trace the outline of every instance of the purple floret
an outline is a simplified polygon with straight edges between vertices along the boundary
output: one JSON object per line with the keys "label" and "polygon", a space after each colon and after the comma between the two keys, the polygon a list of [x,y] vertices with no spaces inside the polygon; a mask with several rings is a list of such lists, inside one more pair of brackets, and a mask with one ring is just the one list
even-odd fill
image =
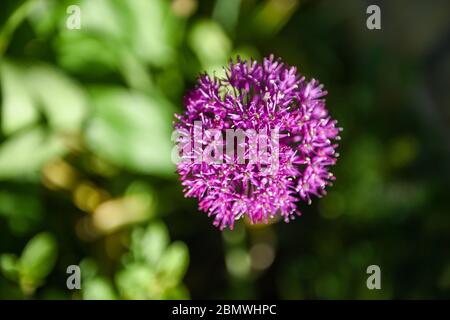
{"label": "purple floret", "polygon": [[[196,141],[202,146],[201,152],[215,138],[210,135],[196,132],[194,123],[201,123],[202,130],[215,129],[224,132],[228,129],[248,131],[252,129],[258,132],[279,132],[279,138],[277,148],[277,167],[249,161],[249,139],[245,139],[243,145],[247,161],[241,162],[236,156],[228,157],[225,151],[223,164],[204,161],[191,161],[199,154],[198,150],[187,155],[183,153],[177,167],[186,197],[193,197],[199,199],[199,209],[214,217],[214,225],[222,229],[228,227],[232,229],[235,221],[246,216],[251,223],[267,223],[273,218],[279,215],[287,222],[300,213],[296,206],[302,202],[311,203],[311,196],[321,196],[326,194],[325,189],[335,178],[328,168],[336,163],[337,155],[336,150],[340,129],[328,114],[324,97],[327,93],[319,82],[314,79],[307,81],[297,73],[297,69],[286,65],[271,55],[263,60],[262,64],[255,61],[246,62],[238,58],[235,63],[230,62],[224,77],[211,77],[205,74],[200,76],[196,87],[185,96],[185,112],[176,116],[174,127],[183,136],[176,142],[185,142]],[[224,150],[225,144],[217,143],[212,148]],[[268,151],[273,151],[275,147],[270,146]]]}

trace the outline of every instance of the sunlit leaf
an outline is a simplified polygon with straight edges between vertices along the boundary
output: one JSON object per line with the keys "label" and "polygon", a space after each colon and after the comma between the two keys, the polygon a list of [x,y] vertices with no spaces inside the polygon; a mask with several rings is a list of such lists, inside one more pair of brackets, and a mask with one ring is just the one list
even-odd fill
{"label": "sunlit leaf", "polygon": [[153,223],[148,226],[146,230],[138,236],[136,233],[133,238],[132,249],[136,257],[142,259],[147,262],[152,266],[155,265],[163,254],[169,242],[169,237],[167,229],[163,223]]}
{"label": "sunlit leaf", "polygon": [[119,88],[96,89],[92,93],[95,111],[87,126],[86,137],[89,147],[100,156],[126,168],[137,172],[167,175],[174,171],[174,167],[171,161],[170,122],[170,111],[172,107],[163,98],[155,96],[151,97],[135,92]]}
{"label": "sunlit leaf", "polygon": [[187,246],[182,242],[173,242],[167,249],[164,253],[159,262],[157,266],[157,270],[161,276],[167,284],[174,285],[180,282],[186,271],[189,263],[189,255]]}
{"label": "sunlit leaf", "polygon": [[162,0],[155,0],[151,1],[143,0],[127,0],[126,3],[130,11],[130,24],[131,30],[129,34],[133,50],[142,60],[158,66],[166,65],[169,62],[173,61],[176,52],[174,46],[178,36],[176,28],[175,19],[170,10],[169,2]]}
{"label": "sunlit leaf", "polygon": [[0,179],[12,178],[36,173],[43,164],[50,159],[64,153],[65,148],[61,139],[54,135],[49,134],[43,128],[35,128],[25,132],[15,135],[7,140],[4,144],[0,146]]}
{"label": "sunlit leaf", "polygon": [[118,69],[117,52],[116,53],[117,46],[114,48],[110,42],[102,40],[89,34],[82,32],[77,32],[63,31],[56,41],[56,49],[58,53],[58,61],[64,68],[78,74],[86,74],[90,76],[101,76],[110,72],[114,72]]}
{"label": "sunlit leaf", "polygon": [[105,278],[100,277],[91,278],[83,281],[82,287],[82,291],[83,299],[88,300],[113,300],[117,299],[114,289],[110,281]]}
{"label": "sunlit leaf", "polygon": [[81,14],[81,24],[79,30],[71,30],[66,28],[67,15],[61,15],[60,27],[60,31],[58,35],[55,39],[55,48],[58,54],[58,59],[61,65],[73,72],[98,76],[116,70],[120,64],[119,57],[119,53],[126,45],[126,40],[128,36],[126,22],[129,14],[127,9],[124,10],[123,1],[109,0],[103,0],[93,1],[83,0],[78,3]]}
{"label": "sunlit leaf", "polygon": [[28,17],[31,25],[34,29],[37,34],[42,37],[48,36],[56,27],[58,22],[58,18],[64,15],[65,11],[64,12],[65,7],[60,5],[60,1],[56,0],[35,0],[33,5],[30,10]]}
{"label": "sunlit leaf", "polygon": [[57,130],[70,131],[77,130],[86,116],[87,106],[86,96],[83,90],[80,86],[61,71],[49,65],[41,64],[30,65],[25,67],[4,61],[1,65],[2,85],[2,91],[4,96],[3,105],[3,111],[2,127],[7,135],[23,127],[31,124],[37,121],[40,113],[43,113],[48,120],[50,125]]}
{"label": "sunlit leaf", "polygon": [[128,13],[123,10],[122,1],[112,0],[98,0],[94,1],[86,0],[82,0],[79,4],[82,15],[82,25],[81,30],[88,32],[95,33],[105,37],[120,39],[125,38],[128,32],[124,28],[124,24],[125,20],[124,15]]}
{"label": "sunlit leaf", "polygon": [[34,103],[32,94],[24,82],[25,72],[22,67],[4,60],[0,64],[1,83],[3,99],[2,104],[2,129],[5,134],[9,134],[21,128],[31,124],[38,120],[39,115]]}
{"label": "sunlit leaf", "polygon": [[27,82],[34,95],[37,105],[41,106],[45,111],[50,123],[54,128],[66,131],[75,130],[79,128],[86,115],[87,107],[87,103],[85,94],[81,87],[59,70],[48,65],[36,65],[29,68],[27,75]]}
{"label": "sunlit leaf", "polygon": [[158,298],[158,292],[162,290],[159,285],[153,271],[145,264],[134,263],[128,265],[116,275],[116,284],[122,298],[127,299],[141,299]]}
{"label": "sunlit leaf", "polygon": [[205,68],[210,68],[221,65],[227,61],[229,57],[229,54],[232,48],[232,43],[219,25],[211,20],[201,20],[196,22],[190,31],[188,37],[189,44]]}
{"label": "sunlit leaf", "polygon": [[43,280],[50,272],[53,268],[57,257],[57,243],[55,238],[49,233],[40,233],[34,237],[29,241],[24,249],[20,258],[20,275],[22,284],[29,286],[39,286]]}

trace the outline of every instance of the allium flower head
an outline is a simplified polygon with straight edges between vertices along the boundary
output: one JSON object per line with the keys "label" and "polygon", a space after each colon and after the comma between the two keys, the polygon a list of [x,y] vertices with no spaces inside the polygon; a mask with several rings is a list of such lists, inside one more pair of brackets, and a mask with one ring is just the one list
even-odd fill
{"label": "allium flower head", "polygon": [[[326,193],[325,188],[335,178],[328,168],[335,164],[338,155],[335,151],[340,129],[329,115],[323,98],[327,93],[315,78],[308,82],[298,73],[296,68],[287,66],[280,60],[270,56],[261,63],[254,61],[247,62],[240,59],[230,63],[223,77],[201,75],[195,88],[185,96],[186,111],[176,116],[174,126],[179,134],[177,141],[181,161],[177,163],[177,171],[180,176],[186,197],[196,197],[199,201],[199,209],[214,217],[214,225],[222,229],[226,227],[233,228],[235,220],[246,216],[251,223],[268,223],[270,219],[280,215],[287,222],[300,213],[296,206],[303,202],[310,203],[312,195],[320,197]],[[224,151],[231,143],[222,138],[227,130],[237,130],[245,133],[244,139],[236,143],[233,136],[231,153]],[[215,162],[201,157],[206,153],[214,155]],[[234,154],[239,148],[244,150],[243,159]],[[265,145],[265,159],[258,150]],[[216,160],[222,154],[223,161]],[[255,153],[255,140],[258,149]]]}

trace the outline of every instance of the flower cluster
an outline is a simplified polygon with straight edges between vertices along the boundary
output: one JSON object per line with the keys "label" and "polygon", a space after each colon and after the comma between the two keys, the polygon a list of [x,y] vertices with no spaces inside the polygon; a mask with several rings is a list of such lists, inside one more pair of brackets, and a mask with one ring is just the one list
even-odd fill
{"label": "flower cluster", "polygon": [[[199,209],[214,217],[214,225],[222,229],[228,227],[232,229],[235,220],[245,216],[253,223],[267,222],[279,214],[287,222],[301,213],[297,210],[297,203],[302,202],[310,203],[312,195],[320,197],[326,193],[325,188],[335,178],[328,168],[335,164],[338,155],[335,151],[340,129],[329,115],[323,98],[327,93],[317,80],[308,81],[297,73],[297,69],[286,65],[280,60],[270,56],[261,63],[254,61],[246,62],[238,58],[236,62],[230,62],[223,77],[200,75],[197,87],[186,95],[185,100],[186,111],[182,114],[176,114],[175,129],[181,133],[180,141],[197,143],[201,146],[200,153],[204,150],[205,145],[213,141],[209,135],[195,132],[196,123],[200,123],[203,130],[213,129],[220,132],[229,129],[263,132],[276,132],[278,139],[276,146],[271,145],[268,149],[271,155],[276,155],[276,167],[249,160],[248,154],[251,149],[248,135],[240,144],[245,148],[245,161],[240,161],[237,157],[225,155],[225,162],[191,161],[200,151],[196,150],[189,154],[182,154],[176,169],[180,176],[186,197],[196,197],[199,201]],[[216,143],[214,147],[216,152],[222,150],[224,144]],[[183,146],[178,148],[181,155]]]}

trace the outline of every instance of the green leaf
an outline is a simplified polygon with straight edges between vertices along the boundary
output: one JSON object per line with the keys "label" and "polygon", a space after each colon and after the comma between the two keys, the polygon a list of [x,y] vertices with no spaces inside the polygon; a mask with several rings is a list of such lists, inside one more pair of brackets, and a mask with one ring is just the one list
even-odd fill
{"label": "green leaf", "polygon": [[40,285],[53,268],[57,257],[57,243],[55,238],[49,233],[44,232],[37,235],[30,240],[24,249],[20,258],[20,271],[21,283],[30,287],[36,287]]}
{"label": "green leaf", "polygon": [[17,130],[34,123],[39,119],[39,113],[43,113],[48,119],[51,126],[55,129],[65,131],[75,131],[79,129],[86,115],[87,109],[87,102],[85,93],[80,86],[61,71],[49,65],[43,64],[30,65],[25,67],[4,60],[1,65],[2,92],[4,96],[2,112],[2,127],[7,136]]}
{"label": "green leaf", "polygon": [[97,34],[102,37],[106,37],[118,39],[123,39],[127,36],[128,32],[125,28],[125,17],[127,12],[123,10],[122,0],[98,0],[94,1],[88,0],[82,0],[79,4],[82,15],[82,19],[81,21],[82,25],[81,30],[91,33]]}
{"label": "green leaf", "polygon": [[117,297],[112,284],[108,279],[99,277],[89,279],[85,280],[82,285],[82,295],[84,300],[113,300],[117,299]]}
{"label": "green leaf", "polygon": [[144,232],[138,236],[137,234],[133,234],[132,245],[133,254],[139,259],[146,261],[150,266],[155,266],[158,261],[163,254],[168,245],[169,241],[169,235],[166,227],[163,223],[159,222],[150,224]]}
{"label": "green leaf", "polygon": [[159,298],[163,288],[158,283],[154,272],[146,264],[136,263],[128,265],[116,275],[116,284],[122,298],[127,299],[136,299],[140,300],[142,299]]}
{"label": "green leaf", "polygon": [[143,0],[129,0],[124,1],[129,9],[130,15],[130,21],[129,35],[133,51],[141,60],[152,64],[156,66],[164,66],[174,60],[176,52],[174,47],[179,33],[175,19],[171,12],[170,5],[167,1],[161,0],[155,0],[151,1]]}
{"label": "green leaf", "polygon": [[24,83],[25,73],[23,69],[17,65],[4,60],[3,60],[0,66],[1,83],[3,99],[2,104],[2,122],[1,124],[3,132],[8,135],[19,129],[20,129],[37,121],[39,117],[38,111],[36,110],[32,94]]}
{"label": "green leaf", "polygon": [[14,281],[18,279],[18,268],[17,257],[13,254],[4,254],[0,255],[0,269],[3,275],[7,278]]}
{"label": "green leaf", "polygon": [[171,153],[172,145],[170,139],[170,115],[172,107],[166,100],[158,96],[149,96],[133,91],[128,91],[122,88],[98,88],[92,91],[92,100],[95,111],[87,126],[86,137],[87,143],[91,150],[105,159],[109,159],[115,164],[136,172],[164,175],[173,174],[174,166],[171,160]]}
{"label": "green leaf", "polygon": [[[232,43],[221,27],[216,23],[210,20],[199,20],[192,28],[188,36],[189,45],[196,54],[203,66],[208,69],[220,66],[227,61],[232,47]],[[219,67],[218,70],[222,70]]]}
{"label": "green leaf", "polygon": [[41,128],[36,128],[22,132],[8,139],[4,144],[0,146],[0,179],[11,178],[15,178],[18,176],[28,175],[36,173],[45,162],[54,157],[61,155],[65,152],[65,148],[61,139],[54,135],[50,135]]}
{"label": "green leaf", "polygon": [[174,286],[179,283],[182,279],[187,269],[189,262],[189,255],[187,246],[182,242],[177,241],[177,242],[172,243],[164,253],[159,262],[157,266],[157,271],[160,276],[163,280],[168,286]]}
{"label": "green leaf", "polygon": [[40,0],[34,2],[29,11],[28,18],[31,26],[39,37],[40,38],[44,38],[50,36],[52,32],[56,29],[58,21],[61,17],[67,18],[66,11],[66,5],[57,0]]}
{"label": "green leaf", "polygon": [[58,61],[61,66],[74,73],[81,74],[85,74],[89,76],[100,76],[116,71],[118,67],[117,54],[117,45],[113,46],[111,42],[100,39],[92,35],[82,32],[74,32],[66,29],[56,40],[57,45],[56,49],[58,53]]}
{"label": "green leaf", "polygon": [[179,24],[173,15],[169,3],[163,0],[98,0],[94,1],[84,0],[79,3],[82,14],[82,26],[80,30],[68,30],[62,21],[60,33],[57,38],[56,46],[61,64],[73,71],[89,74],[108,71],[120,69],[122,73],[132,72],[133,65],[141,66],[140,62],[158,66],[165,66],[174,61],[177,53],[175,46],[180,38]]}
{"label": "green leaf", "polygon": [[36,65],[29,68],[27,75],[27,82],[36,100],[36,104],[42,107],[48,118],[51,126],[56,129],[64,131],[75,131],[79,129],[86,115],[87,109],[87,102],[85,93],[79,85],[68,77],[61,71],[48,65]]}

